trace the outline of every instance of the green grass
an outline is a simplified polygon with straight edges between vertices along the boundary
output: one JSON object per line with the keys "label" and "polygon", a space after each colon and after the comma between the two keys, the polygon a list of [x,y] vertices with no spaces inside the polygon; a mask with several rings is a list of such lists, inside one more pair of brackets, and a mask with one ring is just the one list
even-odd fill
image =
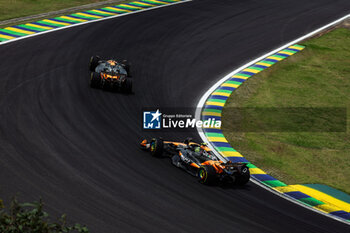
{"label": "green grass", "polygon": [[[273,66],[248,80],[230,96],[223,111],[223,131],[226,138],[235,149],[239,151],[250,161],[276,178],[288,184],[313,183],[325,184],[343,191],[350,193],[350,136],[348,127],[345,132],[235,132],[233,121],[235,114],[231,107],[340,107],[350,109],[350,30],[341,27],[317,38],[301,43],[307,47],[303,51]],[[349,117],[350,111],[347,111],[347,125],[349,125]],[[248,120],[243,120],[243,124],[249,124]],[[330,111],[329,116],[333,115]],[[294,123],[291,127],[295,127]]]}
{"label": "green grass", "polygon": [[81,5],[105,1],[106,0],[0,0],[0,21],[3,20],[32,15],[48,12]]}

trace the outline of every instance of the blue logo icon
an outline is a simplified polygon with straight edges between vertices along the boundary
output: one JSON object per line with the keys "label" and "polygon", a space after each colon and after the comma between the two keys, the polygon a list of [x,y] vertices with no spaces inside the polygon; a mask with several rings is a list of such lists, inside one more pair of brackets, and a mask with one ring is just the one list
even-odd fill
{"label": "blue logo icon", "polygon": [[147,111],[143,112],[143,128],[146,129],[160,129],[161,127],[161,115],[162,115],[159,111],[159,109],[156,110],[158,111]]}

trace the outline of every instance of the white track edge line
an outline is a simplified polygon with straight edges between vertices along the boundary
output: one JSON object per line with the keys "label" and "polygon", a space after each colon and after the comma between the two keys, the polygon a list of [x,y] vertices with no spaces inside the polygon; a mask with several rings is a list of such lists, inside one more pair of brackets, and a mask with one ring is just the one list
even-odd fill
{"label": "white track edge line", "polygon": [[[330,23],[315,30],[284,45],[255,59],[244,65],[236,69],[219,80],[208,90],[204,94],[201,98],[197,105],[195,116],[196,120],[201,120],[201,113],[206,101],[211,94],[224,82],[240,71],[254,64],[263,59],[299,42],[315,35],[322,31],[338,24],[350,17],[350,13]],[[253,178],[251,181],[264,189],[273,193],[281,197],[307,209],[311,210],[317,213],[333,219],[349,225],[350,225],[350,222],[347,221],[338,217],[314,208],[302,203],[295,199],[279,192],[263,184],[259,181]],[[203,142],[207,143],[208,145],[218,157],[224,161],[227,161],[220,153],[216,151],[207,138],[204,133],[202,129],[197,127],[197,131]]]}
{"label": "white track edge line", "polygon": [[[40,32],[33,34],[12,39],[6,41],[0,42],[0,46],[6,44],[24,39],[25,39],[37,36],[44,34],[53,32],[70,28],[87,24],[106,20],[124,16],[143,12],[157,9],[161,8],[175,5],[192,1],[193,0],[183,0],[183,1],[171,3],[164,5],[152,7],[153,8],[143,9],[139,10],[122,14],[118,15],[111,16],[99,19],[92,20],[85,22],[78,23],[67,26],[62,27],[53,29],[50,29],[46,31]],[[61,15],[64,16],[70,16],[68,15]],[[78,13],[80,12],[75,12]]]}

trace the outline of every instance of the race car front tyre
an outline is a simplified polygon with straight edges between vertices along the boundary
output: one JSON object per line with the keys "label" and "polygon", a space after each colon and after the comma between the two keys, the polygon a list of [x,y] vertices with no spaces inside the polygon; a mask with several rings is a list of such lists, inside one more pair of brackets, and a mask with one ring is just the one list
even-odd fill
{"label": "race car front tyre", "polygon": [[100,88],[101,84],[101,78],[99,74],[95,72],[91,72],[90,85],[90,87],[95,88]]}
{"label": "race car front tyre", "polygon": [[160,139],[153,138],[150,143],[150,151],[152,155],[152,156],[157,157],[161,157],[163,153],[163,145],[164,147],[163,141],[164,140]]}
{"label": "race car front tyre", "polygon": [[250,177],[250,172],[248,167],[245,166],[241,168],[241,174],[236,176],[235,183],[237,185],[244,185],[249,181]]}
{"label": "race car front tyre", "polygon": [[90,59],[89,66],[89,70],[92,72],[94,72],[96,67],[97,67],[98,64],[101,59],[99,56],[92,56]]}
{"label": "race car front tyre", "polygon": [[208,165],[204,165],[200,167],[198,171],[198,178],[200,183],[210,185],[210,184],[214,184],[217,180],[216,171],[214,167]]}
{"label": "race car front tyre", "polygon": [[124,92],[129,94],[132,93],[132,80],[128,78],[124,80],[123,86],[123,90]]}

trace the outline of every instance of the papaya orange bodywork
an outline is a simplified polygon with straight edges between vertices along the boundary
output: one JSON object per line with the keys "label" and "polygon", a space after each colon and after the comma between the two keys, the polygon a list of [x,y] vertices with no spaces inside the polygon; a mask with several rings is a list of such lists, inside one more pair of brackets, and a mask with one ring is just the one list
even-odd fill
{"label": "papaya orange bodywork", "polygon": [[106,79],[110,78],[111,79],[118,79],[121,77],[119,76],[113,76],[105,73],[101,73],[101,78]]}

